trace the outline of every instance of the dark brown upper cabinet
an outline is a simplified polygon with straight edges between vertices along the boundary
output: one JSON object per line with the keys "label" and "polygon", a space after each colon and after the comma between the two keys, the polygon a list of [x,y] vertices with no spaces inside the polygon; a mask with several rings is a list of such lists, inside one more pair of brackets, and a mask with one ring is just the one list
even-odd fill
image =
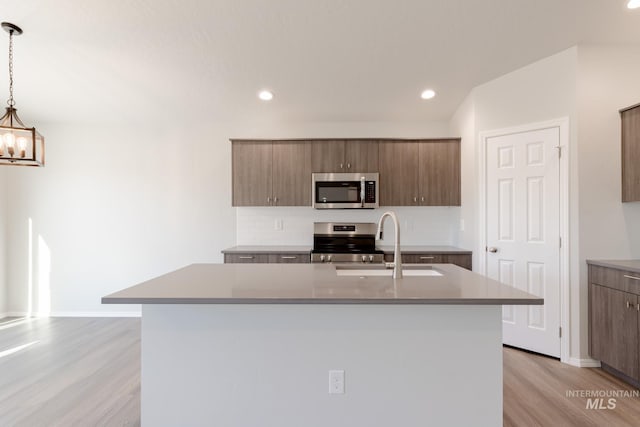
{"label": "dark brown upper cabinet", "polygon": [[381,141],[379,145],[380,183],[380,206],[459,206],[461,189],[460,170],[460,139],[441,139],[439,140],[413,140],[409,141],[395,140]]}
{"label": "dark brown upper cabinet", "polygon": [[233,183],[232,206],[311,206],[311,143],[303,141],[272,141],[232,140],[232,177]]}
{"label": "dark brown upper cabinet", "polygon": [[331,173],[354,172],[359,173],[378,172],[378,141],[350,139],[348,140],[315,140],[311,142],[312,146],[312,171],[322,173]]}
{"label": "dark brown upper cabinet", "polygon": [[622,202],[629,202],[640,201],[640,104],[620,110],[622,129]]}

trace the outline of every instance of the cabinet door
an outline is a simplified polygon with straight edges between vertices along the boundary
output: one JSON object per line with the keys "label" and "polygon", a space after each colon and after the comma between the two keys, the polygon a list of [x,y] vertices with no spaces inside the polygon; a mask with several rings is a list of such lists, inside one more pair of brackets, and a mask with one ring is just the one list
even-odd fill
{"label": "cabinet door", "polygon": [[621,372],[635,379],[640,379],[638,327],[638,313],[636,309],[638,297],[632,294],[615,290],[602,286],[590,284],[589,293],[590,317],[590,342],[591,356]]}
{"label": "cabinet door", "polygon": [[309,142],[295,141],[278,141],[273,143],[273,189],[272,193],[274,206],[311,206],[311,145]]}
{"label": "cabinet door", "polygon": [[378,141],[356,140],[345,141],[345,166],[347,172],[366,173],[370,173],[379,172],[379,166],[378,161],[379,157],[378,146]]}
{"label": "cabinet door", "polygon": [[468,270],[472,270],[472,255],[464,254],[442,254],[442,263],[448,263],[457,265]]}
{"label": "cabinet door", "polygon": [[317,173],[328,173],[347,172],[344,159],[345,157],[345,142],[342,140],[320,140],[316,141],[312,141],[312,172]]}
{"label": "cabinet door", "polygon": [[272,142],[268,141],[234,141],[232,144],[232,206],[271,206],[270,202],[272,193]]}
{"label": "cabinet door", "polygon": [[269,255],[267,254],[239,253],[241,254],[224,254],[224,262],[227,263],[269,263]]}
{"label": "cabinet door", "polygon": [[640,106],[621,112],[622,128],[622,201],[627,202],[640,201]]}
{"label": "cabinet door", "polygon": [[269,263],[310,263],[310,254],[269,254]]}
{"label": "cabinet door", "polygon": [[418,205],[418,188],[419,174],[418,170],[419,162],[419,143],[415,142],[397,141],[381,141],[379,144],[379,164],[380,206],[414,206]]}
{"label": "cabinet door", "polygon": [[420,143],[420,204],[424,206],[459,206],[461,189],[460,172],[460,140],[434,140],[432,141],[424,141]]}

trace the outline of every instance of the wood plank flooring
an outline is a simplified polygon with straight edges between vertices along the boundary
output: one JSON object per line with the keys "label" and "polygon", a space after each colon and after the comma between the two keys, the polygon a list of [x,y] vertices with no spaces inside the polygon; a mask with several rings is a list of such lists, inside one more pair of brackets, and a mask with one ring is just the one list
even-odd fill
{"label": "wood plank flooring", "polygon": [[[52,318],[48,319],[0,319],[0,427],[98,426],[132,427],[140,425],[140,319],[96,318]],[[640,426],[640,398],[617,398],[615,409],[587,409],[587,398],[566,396],[569,390],[635,390],[600,369],[577,368],[562,364],[556,360],[505,347],[504,352],[504,426],[513,426]]]}

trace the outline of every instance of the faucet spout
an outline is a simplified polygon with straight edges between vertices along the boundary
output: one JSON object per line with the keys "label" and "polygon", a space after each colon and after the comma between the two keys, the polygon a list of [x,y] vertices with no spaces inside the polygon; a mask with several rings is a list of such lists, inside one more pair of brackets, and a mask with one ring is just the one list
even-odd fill
{"label": "faucet spout", "polygon": [[394,265],[393,278],[398,279],[403,277],[401,256],[400,249],[400,229],[399,222],[396,215],[394,211],[386,211],[380,218],[378,222],[378,227],[376,235],[376,240],[381,240],[383,235],[383,227],[385,219],[389,217],[393,220],[394,224],[395,235],[394,250]]}

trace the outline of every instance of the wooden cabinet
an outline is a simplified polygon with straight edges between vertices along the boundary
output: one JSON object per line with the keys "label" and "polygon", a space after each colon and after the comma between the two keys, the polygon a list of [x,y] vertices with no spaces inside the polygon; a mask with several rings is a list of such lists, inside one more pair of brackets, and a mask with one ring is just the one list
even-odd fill
{"label": "wooden cabinet", "polygon": [[622,129],[622,202],[629,202],[640,201],[640,104],[620,110]]}
{"label": "wooden cabinet", "polygon": [[246,252],[248,253],[224,253],[224,263],[310,263],[310,253],[256,253]]}
{"label": "wooden cabinet", "polygon": [[312,146],[312,172],[329,173],[354,172],[361,173],[378,172],[378,142],[369,140],[351,140],[315,140],[311,142]]}
{"label": "wooden cabinet", "polygon": [[590,355],[594,358],[601,361],[603,368],[613,373],[634,384],[640,383],[640,274],[606,267],[589,265],[589,343]]}
{"label": "wooden cabinet", "polygon": [[460,139],[444,139],[440,140],[401,141],[394,140],[381,141],[379,148],[380,182],[380,206],[459,206],[461,189],[460,172]]}
{"label": "wooden cabinet", "polygon": [[261,141],[233,140],[232,145],[232,179],[233,183],[232,200],[232,206],[311,206],[311,143],[302,141]]}
{"label": "wooden cabinet", "polygon": [[[419,263],[436,264],[445,263],[454,264],[466,269],[472,270],[472,254],[461,254],[439,253],[428,252],[424,253],[414,253],[410,254],[402,253],[402,262],[409,264],[421,264]],[[386,253],[384,257],[385,262],[393,262],[395,255]]]}

